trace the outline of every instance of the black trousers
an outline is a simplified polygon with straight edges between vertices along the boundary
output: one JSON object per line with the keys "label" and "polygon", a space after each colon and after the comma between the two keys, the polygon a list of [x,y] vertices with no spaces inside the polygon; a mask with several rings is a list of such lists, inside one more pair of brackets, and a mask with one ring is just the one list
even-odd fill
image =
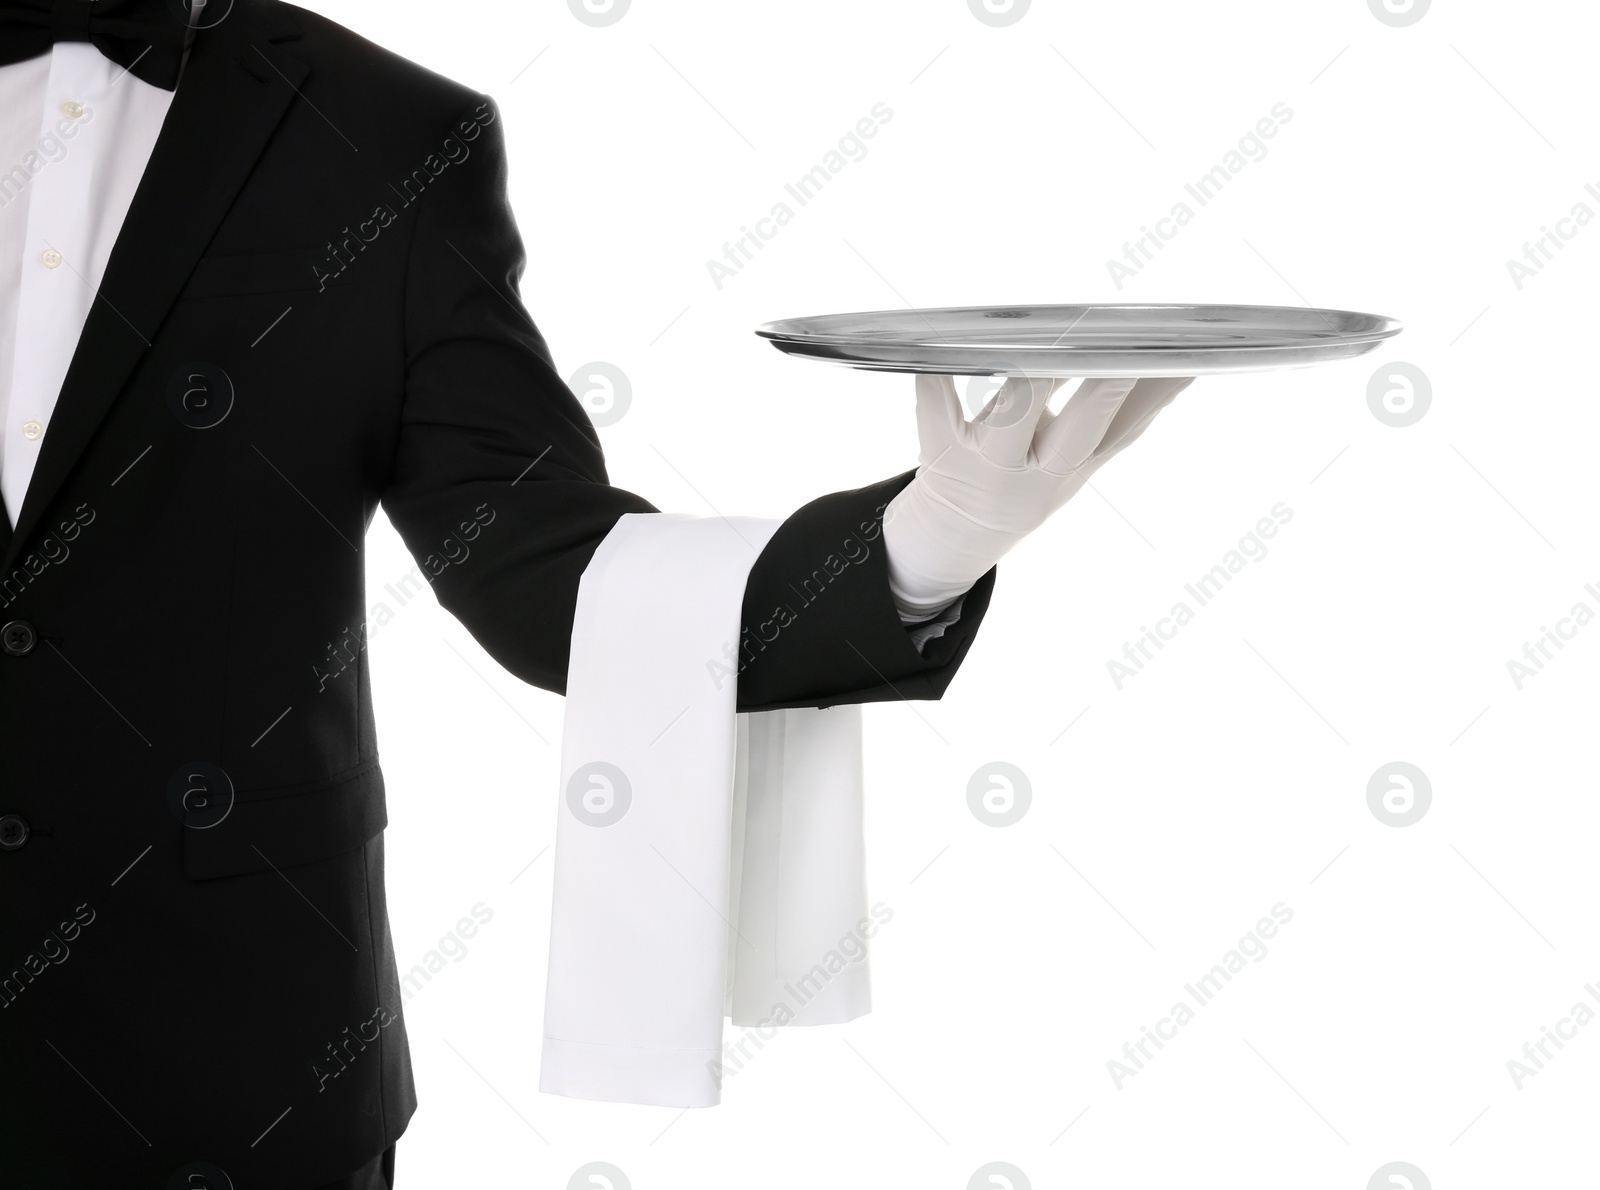
{"label": "black trousers", "polygon": [[392,1190],[394,1183],[394,1175],[396,1148],[392,1146],[358,1170],[344,1177],[318,1187],[314,1190]]}

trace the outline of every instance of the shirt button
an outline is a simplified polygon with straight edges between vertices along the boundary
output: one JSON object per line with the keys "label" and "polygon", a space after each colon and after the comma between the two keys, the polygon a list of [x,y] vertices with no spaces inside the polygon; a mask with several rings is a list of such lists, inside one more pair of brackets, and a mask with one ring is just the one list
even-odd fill
{"label": "shirt button", "polygon": [[24,438],[30,441],[37,440],[43,433],[43,426],[39,421],[30,419],[22,424],[21,428]]}
{"label": "shirt button", "polygon": [[53,269],[62,263],[63,258],[60,252],[52,248],[48,248],[41,253],[40,258],[41,262],[45,267]]}
{"label": "shirt button", "polygon": [[84,113],[84,107],[82,103],[68,100],[62,103],[60,109],[65,116],[74,119],[80,119]]}

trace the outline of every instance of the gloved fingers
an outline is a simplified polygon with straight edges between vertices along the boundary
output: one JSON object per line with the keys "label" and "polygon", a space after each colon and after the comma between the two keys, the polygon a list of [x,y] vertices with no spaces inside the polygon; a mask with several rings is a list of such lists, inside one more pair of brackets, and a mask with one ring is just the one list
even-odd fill
{"label": "gloved fingers", "polygon": [[1107,428],[1104,438],[1094,451],[1092,457],[1098,462],[1102,462],[1131,444],[1147,427],[1156,414],[1193,382],[1194,377],[1141,378],[1132,389]]}
{"label": "gloved fingers", "polygon": [[985,408],[972,422],[977,442],[984,457],[997,465],[1009,468],[1020,468],[1024,464],[1038,426],[1045,415],[1050,398],[1064,380],[1058,377],[1033,377],[1017,375],[1008,377]]}
{"label": "gloved fingers", "polygon": [[916,413],[920,451],[919,461],[925,464],[930,463],[962,438],[966,431],[965,417],[957,394],[953,376],[947,375],[917,374],[916,379]]}
{"label": "gloved fingers", "polygon": [[1136,382],[1135,378],[1090,378],[1082,381],[1059,414],[1040,431],[1033,445],[1034,455],[1041,469],[1054,474],[1068,474],[1081,468],[1091,457]]}
{"label": "gloved fingers", "polygon": [[1154,420],[1161,409],[1165,407],[1164,403],[1148,409],[1142,419],[1128,428],[1115,447],[1108,450],[1097,450],[1088,462],[1087,466],[1091,471],[1099,468],[1111,457],[1120,452],[1139,438]]}

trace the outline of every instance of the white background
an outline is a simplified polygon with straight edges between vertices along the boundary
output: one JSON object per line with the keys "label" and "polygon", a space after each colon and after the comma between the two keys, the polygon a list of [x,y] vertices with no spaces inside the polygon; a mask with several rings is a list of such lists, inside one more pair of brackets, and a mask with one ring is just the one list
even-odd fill
{"label": "white background", "polygon": [[[314,6],[373,40],[496,97],[510,138],[512,196],[530,255],[522,293],[565,374],[605,360],[631,381],[628,411],[601,431],[613,479],[672,511],[782,516],[815,495],[882,479],[915,463],[911,381],[788,360],[750,333],[772,317],[903,306],[1036,301],[1232,301],[1349,307],[1403,318],[1406,333],[1368,358],[1311,371],[1199,380],[1050,524],[1004,562],[988,622],[944,700],[868,709],[870,889],[895,915],[874,940],[875,1012],[857,1023],[781,1034],[726,1083],[720,1108],[686,1111],[565,1100],[536,1091],[562,703],[505,675],[427,595],[405,606],[371,641],[389,798],[389,889],[401,970],[426,955],[480,901],[494,917],[406,1006],[422,1106],[399,1147],[399,1186],[564,1185],[586,1162],[609,1161],[636,1187],[965,1187],[986,1162],[1010,1162],[1032,1186],[1364,1188],[1386,1162],[1412,1162],[1435,1188],[1593,1184],[1600,1024],[1584,1027],[1519,1087],[1506,1066],[1600,982],[1593,910],[1596,626],[1584,628],[1519,691],[1506,663],[1580,601],[1600,611],[1594,509],[1594,223],[1518,287],[1505,263],[1581,202],[1600,213],[1591,113],[1596,20],[1590,6],[1440,2],[1409,28],[1386,25],[1361,1],[1034,5],[1016,24],[991,28],[961,0],[786,4],[637,1],[619,23],[595,29],[554,0],[422,6],[351,0]],[[1116,687],[1106,666],[1281,501],[1293,519],[1137,676]],[[881,101],[893,119],[741,272],[717,288],[706,266]],[[1106,1067],[1280,901],[1294,919],[1120,1090]],[[1015,826],[986,826],[967,806],[968,778],[997,759],[1026,772],[1033,802]],[[1397,759],[1428,775],[1433,802],[1420,822],[1397,828],[1368,808],[1368,778]],[[1422,370],[1433,402],[1416,424],[1396,429],[1368,408],[1368,381],[1400,361]],[[1280,102],[1293,117],[1204,209],[1184,193]],[[1185,198],[1195,217],[1120,289],[1106,263]],[[369,602],[414,564],[381,521],[369,536]]]}

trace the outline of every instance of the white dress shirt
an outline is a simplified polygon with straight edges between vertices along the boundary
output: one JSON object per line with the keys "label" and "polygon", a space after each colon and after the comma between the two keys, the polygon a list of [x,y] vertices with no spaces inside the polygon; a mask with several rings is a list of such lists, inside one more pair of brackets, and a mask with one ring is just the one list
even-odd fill
{"label": "white dress shirt", "polygon": [[137,79],[86,42],[59,42],[49,53],[0,67],[0,498],[15,525],[59,394],[116,239],[147,164],[174,94]]}

